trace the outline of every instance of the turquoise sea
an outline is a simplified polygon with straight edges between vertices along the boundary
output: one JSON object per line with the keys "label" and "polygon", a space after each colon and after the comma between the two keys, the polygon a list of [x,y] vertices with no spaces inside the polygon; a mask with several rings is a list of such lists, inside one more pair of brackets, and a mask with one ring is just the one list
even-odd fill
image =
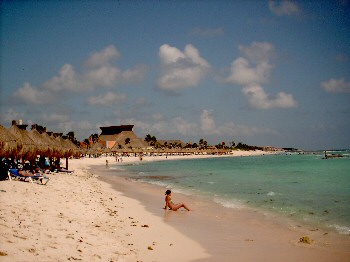
{"label": "turquoise sea", "polygon": [[[227,208],[239,209],[248,207],[275,214],[279,214],[310,225],[328,230],[334,230],[341,234],[350,234],[350,150],[339,152],[345,157],[324,159],[324,151],[302,154],[271,155],[248,157],[230,157],[199,159],[178,160],[151,162],[141,162],[131,165],[122,166],[129,178],[170,188],[174,191],[191,195],[200,195]],[[119,164],[118,169],[122,168]]]}

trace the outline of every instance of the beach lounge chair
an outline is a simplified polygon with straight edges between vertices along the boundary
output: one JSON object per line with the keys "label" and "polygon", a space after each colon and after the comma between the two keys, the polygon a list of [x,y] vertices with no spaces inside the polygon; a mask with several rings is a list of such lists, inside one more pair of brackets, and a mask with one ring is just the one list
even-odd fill
{"label": "beach lounge chair", "polygon": [[75,172],[71,170],[67,170],[63,168],[61,169],[55,169],[54,172],[57,173],[65,173],[71,175]]}
{"label": "beach lounge chair", "polygon": [[23,176],[19,174],[18,169],[9,169],[8,173],[8,177],[10,181],[13,179],[18,180],[25,181],[30,177]]}
{"label": "beach lounge chair", "polygon": [[39,181],[43,184],[45,185],[48,183],[49,179],[48,177],[45,177],[40,174],[34,174],[31,176],[24,176],[20,174],[18,169],[9,169],[8,176],[10,181],[12,181],[12,178],[22,181],[27,181],[27,180],[32,183],[34,182],[32,181]]}

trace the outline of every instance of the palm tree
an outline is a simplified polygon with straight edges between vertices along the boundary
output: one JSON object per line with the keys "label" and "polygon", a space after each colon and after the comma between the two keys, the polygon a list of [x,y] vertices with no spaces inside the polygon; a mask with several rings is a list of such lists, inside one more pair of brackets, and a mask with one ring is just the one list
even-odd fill
{"label": "palm tree", "polygon": [[145,141],[151,146],[154,146],[157,141],[156,137],[154,136],[149,135],[151,134],[147,134],[144,140]]}
{"label": "palm tree", "polygon": [[84,143],[87,147],[88,149],[90,144],[90,143],[89,139],[85,138],[87,139],[84,139],[83,143],[84,141]]}

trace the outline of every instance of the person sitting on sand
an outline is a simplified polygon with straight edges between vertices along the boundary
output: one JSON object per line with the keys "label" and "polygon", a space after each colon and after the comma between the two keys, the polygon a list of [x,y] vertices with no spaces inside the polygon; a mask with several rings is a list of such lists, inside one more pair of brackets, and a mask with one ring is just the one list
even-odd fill
{"label": "person sitting on sand", "polygon": [[164,209],[167,210],[168,206],[170,210],[176,211],[182,207],[186,209],[187,211],[191,211],[190,210],[185,203],[180,203],[174,204],[171,198],[171,190],[167,190],[165,193],[166,196],[165,199],[166,204]]}

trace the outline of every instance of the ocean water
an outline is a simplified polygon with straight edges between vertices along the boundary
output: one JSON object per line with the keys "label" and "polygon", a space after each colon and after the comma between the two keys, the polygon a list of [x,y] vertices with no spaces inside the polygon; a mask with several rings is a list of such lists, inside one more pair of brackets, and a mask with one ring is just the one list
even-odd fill
{"label": "ocean water", "polygon": [[350,234],[350,151],[342,151],[344,157],[338,158],[324,159],[323,152],[298,155],[272,155],[248,157],[229,157],[202,159],[179,160],[152,162],[141,162],[131,165],[121,166],[126,171],[125,175],[133,179],[163,186],[167,188],[172,188],[174,192],[179,192],[191,195],[200,195],[225,207],[238,209],[245,208],[252,208],[273,214],[279,214],[310,225],[328,230],[334,230],[341,234]]}

